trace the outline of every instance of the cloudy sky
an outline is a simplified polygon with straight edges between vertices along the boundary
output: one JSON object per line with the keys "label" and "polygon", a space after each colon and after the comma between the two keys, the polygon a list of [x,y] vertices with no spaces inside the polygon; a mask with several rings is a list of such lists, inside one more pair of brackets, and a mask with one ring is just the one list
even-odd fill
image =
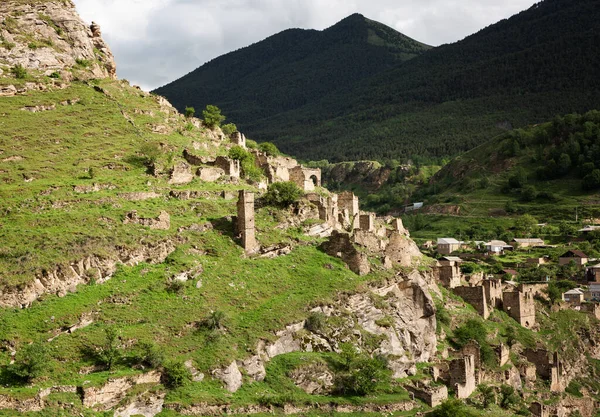
{"label": "cloudy sky", "polygon": [[210,60],[230,51],[252,44],[287,28],[325,29],[352,13],[359,12],[371,19],[384,23],[417,40],[434,46],[459,40],[491,24],[528,8],[535,4],[534,0],[269,0],[73,0],[84,21],[95,21],[101,25],[104,39],[108,42],[116,58],[119,78],[124,78],[148,90],[165,84],[182,76]]}

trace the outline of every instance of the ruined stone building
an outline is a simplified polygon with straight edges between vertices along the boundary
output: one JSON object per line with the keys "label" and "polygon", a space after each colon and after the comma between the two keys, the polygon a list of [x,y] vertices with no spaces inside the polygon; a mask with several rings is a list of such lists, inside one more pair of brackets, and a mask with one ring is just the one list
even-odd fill
{"label": "ruined stone building", "polygon": [[440,259],[437,264],[436,267],[438,278],[444,287],[451,289],[455,288],[461,285],[461,281],[462,275],[460,267],[462,261],[459,257],[447,256]]}
{"label": "ruined stone building", "polygon": [[531,328],[535,323],[535,304],[533,296],[533,293],[529,292],[523,293],[519,291],[510,291],[508,292],[503,292],[503,308],[506,313],[524,327]]}
{"label": "ruined stone building", "polygon": [[352,229],[360,229],[360,219],[359,202],[359,198],[350,192],[343,192],[338,195],[339,218],[339,222],[344,228],[349,227]]}
{"label": "ruined stone building", "polygon": [[498,309],[502,309],[503,292],[502,287],[502,283],[500,279],[490,278],[482,281],[482,284],[485,290],[486,297],[488,302],[491,307]]}
{"label": "ruined stone building", "polygon": [[453,388],[458,399],[464,399],[469,397],[476,389],[476,382],[474,357],[471,355],[456,359],[451,361],[449,370],[450,384]]}
{"label": "ruined stone building", "polygon": [[472,305],[476,310],[484,319],[488,318],[490,314],[487,301],[485,290],[483,286],[470,287],[464,286],[453,288],[453,292],[462,298],[468,303]]}
{"label": "ruined stone building", "polygon": [[297,166],[289,170],[289,180],[293,182],[301,189],[306,192],[314,191],[316,187],[321,187],[321,170],[319,169],[306,168],[302,166]]}
{"label": "ruined stone building", "polygon": [[237,214],[236,233],[240,238],[243,246],[247,254],[255,253],[258,249],[258,244],[255,237],[254,193],[243,190],[239,190],[239,199],[237,205]]}

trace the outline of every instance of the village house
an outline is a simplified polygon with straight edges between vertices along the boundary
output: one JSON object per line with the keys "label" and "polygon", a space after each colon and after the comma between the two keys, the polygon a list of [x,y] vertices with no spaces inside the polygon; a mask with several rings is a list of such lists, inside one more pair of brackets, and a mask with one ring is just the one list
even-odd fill
{"label": "village house", "polygon": [[591,266],[587,268],[586,269],[586,277],[588,282],[593,282],[600,283],[600,264],[596,264],[598,265]]}
{"label": "village house", "polygon": [[579,233],[586,234],[596,231],[598,231],[600,230],[600,226],[595,226],[589,225],[587,226],[586,226],[582,229],[578,230]]}
{"label": "village house", "polygon": [[510,269],[505,269],[501,272],[503,272],[505,276],[506,274],[511,282],[513,280],[518,276],[518,272],[516,270]]}
{"label": "village house", "polygon": [[540,258],[533,258],[527,259],[526,263],[527,263],[528,266],[538,266],[547,264],[549,262],[549,258],[547,257],[542,257]]}
{"label": "village house", "polygon": [[565,292],[562,296],[563,301],[564,301],[570,304],[579,305],[583,302],[584,302],[584,291],[578,288]]}
{"label": "village house", "polygon": [[589,290],[586,294],[587,296],[585,301],[600,302],[600,283],[595,282],[591,282],[589,286]]}
{"label": "village house", "polygon": [[449,255],[454,252],[458,250],[462,247],[462,243],[457,240],[453,238],[439,238],[437,241],[437,252],[444,255]]}
{"label": "village house", "polygon": [[460,264],[462,263],[462,259],[458,257],[454,256],[447,256],[440,259],[438,262],[439,279],[445,287],[451,289],[457,287],[461,285],[461,275]]}
{"label": "village house", "polygon": [[544,240],[543,240],[539,238],[516,238],[511,241],[511,243],[516,244],[521,248],[527,248],[531,247],[544,246],[545,244]]}
{"label": "village house", "polygon": [[491,241],[486,243],[485,245],[486,251],[490,254],[495,255],[499,255],[504,254],[505,251],[511,251],[513,250],[513,246],[507,244],[506,242],[498,240],[493,240]]}
{"label": "village house", "polygon": [[579,250],[570,250],[562,255],[559,259],[559,265],[566,265],[572,262],[579,266],[583,266],[588,262],[589,258],[585,253]]}

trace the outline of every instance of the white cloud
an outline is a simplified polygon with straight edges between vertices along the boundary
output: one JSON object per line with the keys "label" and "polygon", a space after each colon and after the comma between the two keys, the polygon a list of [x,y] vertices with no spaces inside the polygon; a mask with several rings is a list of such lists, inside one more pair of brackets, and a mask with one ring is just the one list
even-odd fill
{"label": "white cloud", "polygon": [[508,17],[533,5],[535,0],[488,0],[484,2],[472,0],[220,0],[74,0],[83,19],[89,22],[93,20],[101,25],[104,37],[115,54],[119,76],[148,89],[163,85],[193,70],[208,61],[228,52],[249,45],[288,28],[323,29],[356,12],[388,25],[410,37],[431,45],[454,42],[504,18]]}

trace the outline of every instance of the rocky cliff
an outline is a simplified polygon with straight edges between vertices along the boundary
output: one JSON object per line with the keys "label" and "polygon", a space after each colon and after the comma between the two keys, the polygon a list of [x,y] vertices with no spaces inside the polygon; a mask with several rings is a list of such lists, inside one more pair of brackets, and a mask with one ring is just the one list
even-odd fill
{"label": "rocky cliff", "polygon": [[30,71],[69,81],[74,75],[80,78],[116,78],[116,65],[111,51],[102,38],[99,26],[93,23],[88,27],[78,15],[72,1],[62,1],[25,3],[12,1],[4,1],[0,3],[0,68],[0,76],[5,71],[9,72],[18,66]]}

